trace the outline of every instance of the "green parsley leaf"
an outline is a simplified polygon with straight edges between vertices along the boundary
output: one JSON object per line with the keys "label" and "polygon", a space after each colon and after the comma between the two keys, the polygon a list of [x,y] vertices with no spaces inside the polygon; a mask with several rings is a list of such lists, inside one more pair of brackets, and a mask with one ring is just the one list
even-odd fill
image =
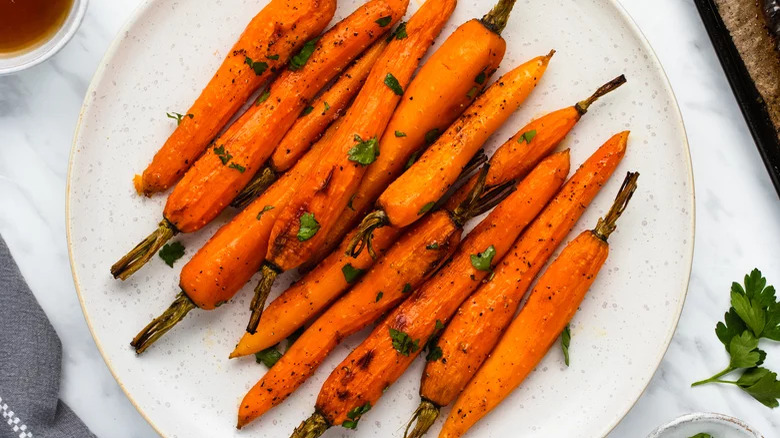
{"label": "green parsley leaf", "polygon": [[563,351],[564,357],[564,361],[567,367],[570,365],[569,354],[569,349],[571,337],[570,329],[570,325],[567,324],[561,336],[561,346]]}
{"label": "green parsley leaf", "polygon": [[392,16],[386,16],[380,18],[374,21],[381,27],[385,27],[390,24],[392,20]]}
{"label": "green parsley leaf", "polygon": [[289,66],[290,70],[295,71],[302,69],[316,49],[316,45],[320,38],[316,38],[305,43],[297,55],[293,56],[290,61]]}
{"label": "green parsley leaf", "polygon": [[266,90],[265,92],[260,95],[257,99],[255,103],[255,106],[259,106],[261,103],[265,102],[269,98],[271,94],[269,90]]}
{"label": "green parsley leaf", "polygon": [[388,73],[385,78],[384,82],[396,95],[401,96],[403,95],[404,91],[400,83],[395,76],[390,73]]}
{"label": "green parsley leaf", "polygon": [[707,433],[699,433],[695,435],[688,438],[713,438],[712,435],[711,435]]}
{"label": "green parsley leaf", "polygon": [[418,150],[411,155],[405,165],[404,170],[407,170],[412,167],[419,157],[421,151]]}
{"label": "green parsley leaf", "polygon": [[228,167],[236,170],[243,174],[246,170],[247,169],[243,166],[234,162],[228,166]]}
{"label": "green parsley leaf", "polygon": [[350,210],[355,211],[355,209],[353,206],[353,202],[357,194],[358,193],[353,193],[348,202],[347,206]]}
{"label": "green parsley leaf", "polygon": [[313,112],[314,108],[313,106],[309,105],[302,110],[300,117],[303,117]]}
{"label": "green parsley leaf", "polygon": [[469,99],[474,99],[476,96],[479,90],[480,89],[476,86],[475,86],[471,88],[466,95]]}
{"label": "green parsley leaf", "polygon": [[760,367],[750,369],[745,372],[736,383],[741,388],[762,404],[770,408],[775,408],[779,406],[778,399],[780,396],[780,382],[777,378],[777,374],[765,368]]}
{"label": "green parsley leaf", "polygon": [[173,119],[177,121],[177,126],[180,125],[184,117],[189,117],[190,119],[194,118],[194,114],[186,114],[186,115],[175,112],[171,113],[170,112],[166,112],[167,117]]}
{"label": "green parsley leaf", "polygon": [[435,203],[436,202],[428,202],[430,203],[426,203],[419,211],[417,216],[422,215],[428,212],[434,207]]}
{"label": "green parsley leaf", "polygon": [[289,351],[292,346],[303,333],[304,332],[306,328],[305,326],[301,326],[295,331],[290,335],[289,335],[287,339],[287,343],[285,351]]}
{"label": "green parsley leaf", "polygon": [[443,357],[443,352],[440,346],[436,345],[435,344],[428,352],[425,359],[429,362],[438,360]]}
{"label": "green parsley leaf", "polygon": [[407,135],[407,134],[401,131],[396,130],[394,134],[396,135],[394,136],[399,138],[403,137],[406,137]]}
{"label": "green parsley leaf", "polygon": [[528,145],[537,134],[537,130],[529,130],[531,131],[524,132],[518,139],[518,143],[523,143],[524,140]]}
{"label": "green parsley leaf", "polygon": [[278,60],[280,59],[280,55],[279,54],[276,54],[272,55],[267,55],[266,58],[270,60]]}
{"label": "green parsley leaf", "polygon": [[223,144],[218,147],[213,147],[213,152],[219,157],[223,165],[225,165],[231,160],[233,156],[227,152]]}
{"label": "green parsley leaf", "polygon": [[419,350],[419,340],[413,340],[404,332],[389,327],[389,332],[392,342],[393,347],[400,355],[409,356],[411,352],[412,354]]}
{"label": "green parsley leaf", "polygon": [[344,276],[347,283],[352,283],[364,273],[365,271],[361,269],[355,268],[349,263],[342,267],[342,271]]}
{"label": "green parsley leaf", "polygon": [[271,368],[282,356],[282,355],[275,346],[273,346],[258,352],[255,354],[256,362],[264,364],[266,367]]}
{"label": "green parsley leaf", "polygon": [[324,103],[324,111],[327,112],[331,107],[327,101],[325,102]]}
{"label": "green parsley leaf", "polygon": [[495,247],[491,244],[486,250],[481,253],[475,254],[470,255],[471,265],[476,269],[482,271],[489,271],[491,268],[491,264],[494,257],[496,253]]}
{"label": "green parsley leaf", "polygon": [[729,350],[731,357],[730,367],[734,369],[741,368],[750,368],[756,366],[761,359],[761,355],[757,349],[759,341],[748,331],[744,331],[742,335],[736,336],[732,339],[729,346]]}
{"label": "green parsley leaf", "polygon": [[318,232],[320,228],[320,224],[316,220],[312,213],[304,213],[300,218],[300,227],[297,234],[298,241],[306,241],[310,239]]}
{"label": "green parsley leaf", "polygon": [[437,139],[441,136],[441,132],[438,128],[434,128],[425,134],[425,138],[426,144],[431,145],[436,142]]}
{"label": "green parsley leaf", "polygon": [[383,297],[383,291],[379,291],[376,297],[375,302],[379,302]]}
{"label": "green parsley leaf", "polygon": [[257,215],[255,219],[260,220],[264,213],[273,209],[274,209],[274,206],[270,205],[266,205]]}
{"label": "green parsley leaf", "polygon": [[407,283],[405,284],[404,285],[402,291],[403,294],[406,294],[412,291],[413,289],[411,285],[412,284]]}
{"label": "green parsley leaf", "polygon": [[439,359],[443,356],[443,351],[437,344],[440,337],[440,332],[444,329],[444,325],[441,321],[437,319],[435,325],[434,329],[425,345],[424,349],[428,352],[426,356],[426,361],[435,361]]}
{"label": "green parsley leaf", "polygon": [[347,420],[342,423],[342,427],[349,429],[356,429],[359,420],[361,416],[370,410],[372,406],[369,401],[367,403],[361,406],[354,408],[347,413],[348,420]]}
{"label": "green parsley leaf", "polygon": [[767,322],[761,336],[775,341],[780,341],[780,303],[775,303],[767,308]]}
{"label": "green parsley leaf", "polygon": [[352,420],[344,420],[341,426],[344,428],[353,430],[357,428],[357,423],[359,422]]}
{"label": "green parsley leaf", "polygon": [[254,71],[257,76],[261,75],[268,69],[268,64],[262,61],[253,61],[250,57],[246,56],[245,59],[245,63]]}
{"label": "green parsley leaf", "polygon": [[426,249],[431,250],[438,250],[440,246],[439,245],[437,242],[435,242],[426,246]]}
{"label": "green parsley leaf", "polygon": [[715,329],[717,337],[724,345],[727,351],[729,351],[729,346],[733,338],[744,332],[747,328],[743,321],[737,314],[735,310],[732,307],[724,316],[725,323],[723,322],[718,322]]}
{"label": "green parsley leaf", "polygon": [[397,40],[401,40],[406,38],[408,37],[407,28],[407,23],[405,22],[401,22],[398,26],[394,34],[394,35]]}
{"label": "green parsley leaf", "polygon": [[183,256],[185,251],[185,247],[178,241],[175,241],[169,244],[165,244],[158,253],[159,257],[163,259],[163,260],[169,267],[173,267],[174,263]]}
{"label": "green parsley leaf", "polygon": [[378,142],[376,136],[364,141],[357,135],[355,135],[355,141],[358,143],[348,151],[349,159],[351,161],[356,162],[364,166],[369,165],[374,162],[379,155]]}
{"label": "green parsley leaf", "polygon": [[481,85],[484,84],[487,78],[487,75],[485,71],[481,71],[477,76],[476,75],[475,82]]}

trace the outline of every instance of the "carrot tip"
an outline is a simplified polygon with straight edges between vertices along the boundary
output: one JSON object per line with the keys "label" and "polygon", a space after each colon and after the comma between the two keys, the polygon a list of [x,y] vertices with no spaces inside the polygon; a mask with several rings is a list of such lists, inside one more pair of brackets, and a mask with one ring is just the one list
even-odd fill
{"label": "carrot tip", "polygon": [[162,314],[141,330],[131,342],[130,344],[135,350],[137,354],[143,353],[147,348],[184,318],[189,312],[197,307],[194,303],[184,292],[180,292],[172,304]]}

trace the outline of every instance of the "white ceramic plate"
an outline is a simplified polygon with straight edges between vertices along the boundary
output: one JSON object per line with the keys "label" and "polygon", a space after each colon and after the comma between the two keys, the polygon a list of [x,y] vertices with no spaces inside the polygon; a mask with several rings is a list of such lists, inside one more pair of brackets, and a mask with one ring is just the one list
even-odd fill
{"label": "white ceramic plate", "polygon": [[[260,0],[151,0],[144,4],[110,48],[88,90],[73,148],[68,184],[68,237],[74,278],[87,321],[110,370],[141,413],[165,437],[285,437],[311,412],[317,391],[330,370],[362,339],[360,334],[346,340],[314,376],[286,402],[240,433],[234,427],[238,401],[266,370],[251,359],[232,361],[225,359],[244,329],[251,286],[247,286],[231,303],[211,312],[195,311],[140,358],[127,345],[137,331],[166,308],[176,293],[180,267],[229,215],[196,235],[180,237],[188,250],[173,270],[156,259],[126,283],[111,279],[108,266],[157,226],[165,197],[142,199],[134,194],[130,178],[143,169],[174,127],[164,113],[188,108],[245,25],[266,1]],[[672,92],[656,57],[633,23],[617,3],[610,0],[519,0],[504,36],[509,44],[502,72],[554,47],[557,51],[543,80],[524,106],[487,145],[490,151],[533,117],[576,102],[614,76],[625,72],[630,83],[597,104],[563,144],[572,148],[573,168],[616,131],[632,129],[627,157],[574,231],[591,228],[611,202],[627,170],[641,171],[640,188],[611,241],[613,253],[573,321],[572,365],[566,369],[559,349],[555,347],[525,383],[470,433],[474,437],[595,437],[607,434],[638,399],[666,351],[682,308],[690,273],[694,230],[692,172],[683,124]],[[403,426],[417,404],[421,359],[397,382],[363,420],[356,434],[336,427],[327,436],[401,436]],[[484,15],[492,1],[462,0],[439,41],[468,19]],[[340,0],[337,19],[355,8],[360,0]],[[416,10],[422,0],[412,0],[410,11]]]}

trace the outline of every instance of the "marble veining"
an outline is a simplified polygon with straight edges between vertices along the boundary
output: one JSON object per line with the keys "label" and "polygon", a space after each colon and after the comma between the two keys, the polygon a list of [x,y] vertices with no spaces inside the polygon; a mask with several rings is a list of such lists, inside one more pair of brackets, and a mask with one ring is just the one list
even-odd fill
{"label": "marble veining", "polygon": [[[780,433],[780,418],[734,388],[709,385],[691,390],[690,383],[722,369],[728,359],[712,329],[728,306],[728,285],[754,266],[761,268],[775,286],[780,286],[780,204],[691,0],[659,0],[655,2],[622,1],[649,40],[665,68],[678,99],[687,128],[692,153],[697,200],[697,238],[689,294],[677,332],[663,362],[641,399],[610,437],[642,437],[656,426],[684,413],[699,411],[719,412],[740,418],[770,437]],[[66,170],[72,135],[89,81],[109,43],[141,0],[118,2],[92,0],[83,25],[72,41],[49,62],[13,76],[0,77],[0,230],[43,308],[63,341],[63,370],[62,397],[99,437],[148,437],[156,434],[137,413],[106,368],[87,329],[72,282],[66,248],[64,211]],[[769,345],[769,368],[780,370],[780,347]]]}

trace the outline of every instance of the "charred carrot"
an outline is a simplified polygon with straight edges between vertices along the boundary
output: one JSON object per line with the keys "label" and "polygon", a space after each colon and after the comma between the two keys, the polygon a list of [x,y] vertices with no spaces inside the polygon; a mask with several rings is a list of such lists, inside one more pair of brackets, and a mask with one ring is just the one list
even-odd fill
{"label": "charred carrot", "polygon": [[[395,109],[422,57],[441,30],[454,9],[457,0],[428,0],[418,9],[405,26],[406,38],[392,40],[370,73],[365,84],[345,116],[340,130],[333,138],[322,159],[297,191],[295,196],[280,213],[272,230],[266,260],[263,279],[264,287],[258,290],[259,295],[267,295],[276,274],[297,267],[306,260],[323,241],[338,214],[343,210],[369,164],[373,163],[380,152],[377,148],[378,138],[384,131]],[[250,334],[255,332],[263,308],[253,307],[247,330]],[[255,299],[254,304],[265,300]]]}
{"label": "charred carrot", "polygon": [[[282,173],[290,169],[301,156],[306,153],[313,144],[317,142],[330,124],[340,117],[362,87],[372,67],[388,43],[387,39],[380,39],[349,67],[331,87],[304,109],[301,116],[290,129],[272,154],[268,165],[259,171],[252,181],[233,201],[231,205],[240,209],[247,205],[267,188]],[[258,102],[268,99],[271,95],[267,93],[258,97]]]}
{"label": "charred carrot", "polygon": [[539,165],[524,181],[517,185],[517,190],[497,206],[495,210],[472,231],[449,262],[431,279],[380,323],[371,334],[336,367],[324,384],[317,399],[315,413],[296,430],[295,437],[317,437],[324,431],[321,425],[355,427],[359,418],[354,409],[375,405],[385,389],[401,375],[421,351],[436,327],[444,323],[460,302],[488,276],[493,265],[509,248],[512,241],[536,215],[561,186],[569,170],[569,154],[567,150],[552,156]]}
{"label": "charred carrot", "polygon": [[336,0],[273,0],[252,19],[217,71],[189,110],[183,116],[179,116],[179,124],[141,176],[136,176],[134,183],[139,194],[149,195],[166,190],[177,182],[204,151],[219,131],[256,90],[268,80],[273,72],[280,70],[304,43],[319,34],[333,17],[336,7]]}
{"label": "charred carrot", "polygon": [[628,133],[624,132],[613,137],[594,153],[575,173],[558,194],[534,221],[512,247],[497,267],[491,280],[476,291],[462,304],[438,339],[437,346],[442,360],[428,361],[423,376],[420,392],[422,400],[407,429],[407,438],[423,436],[438,416],[440,407],[450,404],[458,395],[488,355],[513,317],[522,298],[535,276],[575,224],[584,211],[610,177],[625,154]]}
{"label": "charred carrot", "polygon": [[242,427],[285,399],[310,376],[342,339],[360,330],[377,319],[380,315],[407,297],[450,256],[460,242],[463,224],[470,218],[491,208],[508,194],[511,185],[500,186],[486,193],[482,193],[483,184],[477,184],[466,201],[454,212],[438,211],[428,217],[404,235],[387,253],[385,257],[377,262],[347,294],[337,301],[314,322],[282,357],[245,396],[239,408],[238,427]]}
{"label": "charred carrot", "polygon": [[[196,232],[216,217],[245,186],[270,155],[274,148],[297,118],[304,107],[324,85],[374,41],[390,28],[390,22],[404,13],[408,0],[371,0],[339,23],[320,38],[310,43],[310,47],[300,60],[300,68],[286,70],[271,84],[269,97],[258,106],[252,106],[222,135],[216,140],[211,151],[203,155],[187,172],[168,198],[163,214],[163,219],[157,230],[110,268],[115,278],[126,279],[146,263],[167,239],[178,232]],[[390,8],[390,1],[401,9]]]}
{"label": "charred carrot", "polygon": [[408,226],[429,211],[440,197],[444,195],[456,180],[461,169],[488,138],[521,104],[534,88],[543,74],[554,51],[547,55],[534,58],[502,76],[478,98],[459,120],[454,123],[417,161],[382,193],[377,202],[377,209],[365,216],[352,239],[349,250],[354,257],[370,242],[372,231],[388,224],[398,227]]}
{"label": "charred carrot", "polygon": [[460,437],[480,419],[496,406],[518,386],[541,360],[571,319],[607,258],[609,248],[607,240],[616,227],[615,223],[626,207],[636,187],[637,173],[628,173],[623,186],[608,213],[593,230],[584,232],[571,241],[540,278],[530,295],[528,301],[516,319],[512,322],[491,354],[458,398],[438,437],[449,438]]}

